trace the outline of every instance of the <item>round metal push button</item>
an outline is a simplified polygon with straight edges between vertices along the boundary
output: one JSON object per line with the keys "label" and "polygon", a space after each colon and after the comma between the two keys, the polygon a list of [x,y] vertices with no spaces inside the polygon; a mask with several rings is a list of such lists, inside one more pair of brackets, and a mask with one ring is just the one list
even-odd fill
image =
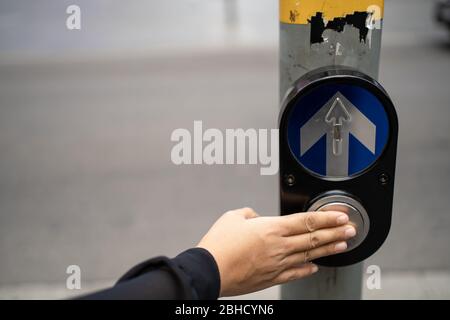
{"label": "round metal push button", "polygon": [[319,199],[311,205],[308,211],[338,211],[346,213],[349,217],[349,223],[355,227],[356,231],[356,236],[346,241],[348,245],[347,251],[354,249],[362,243],[366,237],[369,231],[369,219],[366,211],[360,203],[351,197],[340,195],[330,195]]}

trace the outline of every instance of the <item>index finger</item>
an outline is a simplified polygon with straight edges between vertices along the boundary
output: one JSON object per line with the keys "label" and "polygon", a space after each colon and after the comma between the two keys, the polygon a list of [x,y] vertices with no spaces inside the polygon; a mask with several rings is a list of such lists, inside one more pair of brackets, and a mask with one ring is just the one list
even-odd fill
{"label": "index finger", "polygon": [[284,236],[288,236],[307,233],[320,229],[326,228],[330,228],[346,224],[349,220],[347,214],[337,211],[318,211],[316,212],[311,212],[297,213],[284,216],[281,216],[281,223],[285,232]]}

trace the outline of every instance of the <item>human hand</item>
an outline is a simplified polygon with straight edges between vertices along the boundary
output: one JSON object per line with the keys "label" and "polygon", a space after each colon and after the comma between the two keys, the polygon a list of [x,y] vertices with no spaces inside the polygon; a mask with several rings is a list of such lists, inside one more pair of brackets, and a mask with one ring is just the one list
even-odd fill
{"label": "human hand", "polygon": [[345,251],[347,247],[346,240],[356,235],[356,231],[354,227],[348,224],[348,217],[345,213],[332,211],[300,213],[283,216],[261,217],[249,207],[226,212],[215,223],[197,246],[208,250],[214,257],[219,269],[221,281],[220,296],[230,296],[244,294],[260,290],[272,286],[308,276],[316,272],[319,268],[308,261]]}

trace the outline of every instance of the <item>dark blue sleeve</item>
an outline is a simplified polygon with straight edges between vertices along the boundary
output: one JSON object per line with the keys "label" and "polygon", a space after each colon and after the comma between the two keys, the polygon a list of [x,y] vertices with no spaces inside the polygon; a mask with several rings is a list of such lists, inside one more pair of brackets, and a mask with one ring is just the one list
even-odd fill
{"label": "dark blue sleeve", "polygon": [[166,257],[159,257],[148,260],[134,267],[121,277],[115,286],[80,298],[81,299],[190,299],[212,300],[219,298],[220,288],[220,274],[215,260],[211,254],[206,250],[202,248],[193,248],[183,252],[174,258],[170,259]]}

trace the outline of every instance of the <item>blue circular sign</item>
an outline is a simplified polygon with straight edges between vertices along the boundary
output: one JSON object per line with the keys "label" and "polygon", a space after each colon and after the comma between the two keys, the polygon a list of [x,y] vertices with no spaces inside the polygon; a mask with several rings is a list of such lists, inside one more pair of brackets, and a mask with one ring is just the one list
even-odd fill
{"label": "blue circular sign", "polygon": [[353,84],[339,83],[323,83],[309,90],[296,100],[289,116],[287,130],[288,144],[292,153],[300,164],[309,171],[323,177],[332,178],[342,178],[354,176],[368,169],[380,156],[388,142],[389,130],[389,122],[387,113],[380,99],[367,89]]}

